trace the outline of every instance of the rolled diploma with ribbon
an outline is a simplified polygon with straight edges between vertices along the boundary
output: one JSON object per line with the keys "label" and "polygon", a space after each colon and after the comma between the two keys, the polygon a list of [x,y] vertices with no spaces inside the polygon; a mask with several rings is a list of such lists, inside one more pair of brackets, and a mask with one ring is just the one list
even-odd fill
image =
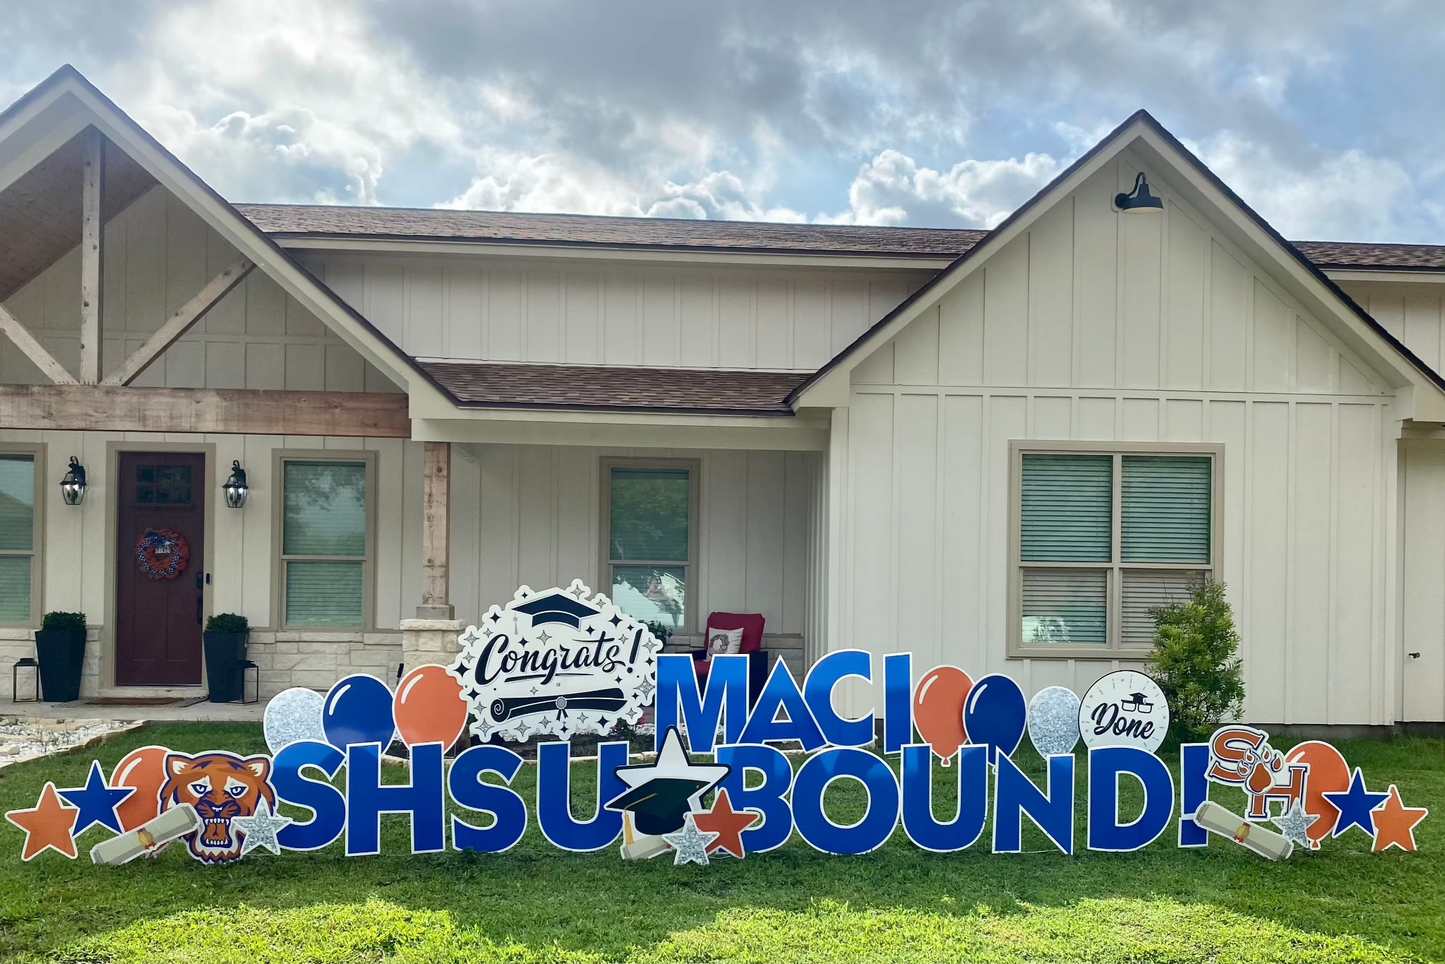
{"label": "rolled diploma with ribbon", "polygon": [[192,805],[184,803],[163,812],[140,827],[97,844],[90,853],[94,865],[121,865],[141,855],[157,853],[169,843],[190,833],[201,829],[202,821]]}
{"label": "rolled diploma with ribbon", "polygon": [[1293,849],[1293,842],[1281,835],[1258,824],[1253,824],[1212,801],[1205,801],[1195,810],[1194,821],[1209,832],[1228,837],[1245,847],[1272,860],[1279,861],[1289,857]]}
{"label": "rolled diploma with ribbon", "polygon": [[633,813],[623,812],[624,842],[620,848],[620,853],[624,860],[646,860],[668,852],[672,849],[662,837],[642,834],[637,832],[633,823]]}

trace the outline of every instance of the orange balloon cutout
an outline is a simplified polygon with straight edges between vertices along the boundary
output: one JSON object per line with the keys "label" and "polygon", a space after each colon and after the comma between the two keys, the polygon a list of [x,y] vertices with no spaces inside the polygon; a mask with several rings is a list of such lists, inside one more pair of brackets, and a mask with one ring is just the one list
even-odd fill
{"label": "orange balloon cutout", "polygon": [[1332,833],[1340,817],[1340,811],[1324,797],[1323,793],[1348,791],[1351,780],[1351,772],[1343,756],[1332,745],[1318,741],[1307,741],[1294,747],[1285,755],[1285,764],[1307,763],[1309,767],[1304,808],[1306,813],[1319,817],[1307,830],[1311,850],[1319,850],[1321,841]]}
{"label": "orange balloon cutout", "polygon": [[133,787],[135,791],[117,806],[116,812],[123,830],[129,832],[157,816],[160,808],[159,793],[165,781],[164,760],[171,750],[158,746],[148,746],[134,750],[118,763],[112,773],[109,784],[112,788]]}
{"label": "orange balloon cutout", "polygon": [[449,748],[456,742],[466,727],[470,707],[463,698],[461,684],[440,665],[424,665],[412,670],[399,683],[394,698],[394,717],[398,732],[408,747],[437,741]]}
{"label": "orange balloon cutout", "polygon": [[939,666],[929,671],[920,681],[915,691],[913,705],[914,720],[920,734],[942,761],[942,766],[950,766],[952,758],[968,740],[963,721],[964,706],[973,684],[970,677],[960,669],[950,666]]}

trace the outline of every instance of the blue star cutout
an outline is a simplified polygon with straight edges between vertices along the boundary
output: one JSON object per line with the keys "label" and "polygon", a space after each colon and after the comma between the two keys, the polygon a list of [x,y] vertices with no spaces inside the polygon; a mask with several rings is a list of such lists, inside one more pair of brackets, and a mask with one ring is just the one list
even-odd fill
{"label": "blue star cutout", "polygon": [[120,835],[123,831],[115,809],[134,792],[136,788],[109,788],[106,784],[99,762],[94,760],[85,787],[59,790],[59,794],[64,801],[80,810],[72,836],[77,837],[95,824],[100,824]]}
{"label": "blue star cutout", "polygon": [[1345,792],[1323,792],[1324,798],[1341,812],[1332,836],[1337,837],[1353,826],[1357,826],[1373,838],[1374,830],[1370,814],[1383,805],[1389,797],[1388,793],[1371,793],[1366,790],[1361,769],[1357,766],[1354,771],[1349,790]]}

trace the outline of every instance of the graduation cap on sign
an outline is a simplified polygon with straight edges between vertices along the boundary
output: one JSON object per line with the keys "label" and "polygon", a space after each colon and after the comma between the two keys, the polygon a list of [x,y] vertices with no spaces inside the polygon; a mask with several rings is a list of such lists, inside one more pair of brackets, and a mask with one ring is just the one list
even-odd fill
{"label": "graduation cap on sign", "polygon": [[606,803],[605,809],[632,812],[638,833],[657,836],[683,829],[687,812],[701,807],[701,796],[727,776],[731,769],[728,765],[693,764],[684,750],[676,727],[669,727],[661,750],[653,764],[621,766],[614,772],[630,788]]}
{"label": "graduation cap on sign", "polygon": [[1129,695],[1129,698],[1122,702],[1121,708],[1126,711],[1150,712],[1153,708],[1153,705],[1144,693],[1136,692]]}
{"label": "graduation cap on sign", "polygon": [[518,606],[512,607],[513,611],[527,614],[532,617],[532,625],[537,626],[554,623],[560,623],[579,629],[581,619],[600,614],[601,610],[578,600],[564,593],[557,592],[548,594]]}

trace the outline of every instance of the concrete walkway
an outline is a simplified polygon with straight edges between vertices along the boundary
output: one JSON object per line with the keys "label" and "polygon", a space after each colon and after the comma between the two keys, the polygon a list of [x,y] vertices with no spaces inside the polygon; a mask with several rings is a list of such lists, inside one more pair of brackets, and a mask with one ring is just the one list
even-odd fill
{"label": "concrete walkway", "polygon": [[179,721],[240,721],[261,722],[266,703],[241,704],[200,702],[187,706],[144,706],[65,704],[42,702],[13,702],[0,698],[0,717],[40,718],[52,720]]}

